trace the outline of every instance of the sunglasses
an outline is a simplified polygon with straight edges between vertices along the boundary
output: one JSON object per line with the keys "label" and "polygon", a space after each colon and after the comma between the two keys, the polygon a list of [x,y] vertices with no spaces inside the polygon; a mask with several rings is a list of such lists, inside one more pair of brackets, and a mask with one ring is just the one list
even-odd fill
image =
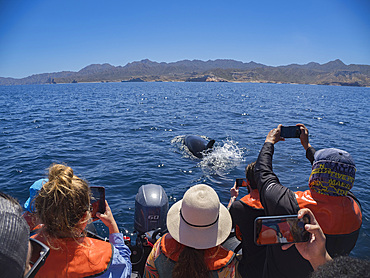
{"label": "sunglasses", "polygon": [[32,252],[30,260],[30,265],[32,265],[32,267],[28,273],[23,277],[28,278],[33,278],[44,263],[49,254],[50,250],[46,245],[35,239],[31,238],[29,239],[31,244]]}

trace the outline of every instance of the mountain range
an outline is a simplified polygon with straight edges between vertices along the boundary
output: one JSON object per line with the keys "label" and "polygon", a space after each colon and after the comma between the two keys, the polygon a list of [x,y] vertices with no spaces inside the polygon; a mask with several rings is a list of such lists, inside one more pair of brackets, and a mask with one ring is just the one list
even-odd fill
{"label": "mountain range", "polygon": [[323,64],[312,62],[303,65],[293,64],[282,66],[273,67],[253,62],[246,63],[239,61],[227,59],[221,59],[205,61],[197,60],[184,60],[170,63],[162,62],[155,62],[145,59],[146,60],[136,61],[123,66],[113,66],[109,64],[93,64],[86,67],[77,72],[70,71],[66,71],[51,73],[35,74],[28,77],[17,79],[0,77],[0,85],[15,85],[38,84],[65,83],[96,82],[144,82],[148,81],[201,82],[246,82],[279,83],[312,84],[325,85],[358,86],[370,86],[370,65],[344,64],[340,59]]}

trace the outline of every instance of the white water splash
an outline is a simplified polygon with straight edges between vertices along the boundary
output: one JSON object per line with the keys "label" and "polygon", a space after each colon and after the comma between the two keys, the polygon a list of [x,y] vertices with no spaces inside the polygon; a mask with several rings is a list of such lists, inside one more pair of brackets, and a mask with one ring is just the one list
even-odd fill
{"label": "white water splash", "polygon": [[[225,141],[216,141],[212,151],[213,152],[203,153],[203,158],[199,160],[199,158],[195,157],[188,149],[183,142],[185,135],[183,135],[174,137],[171,141],[171,144],[177,148],[182,154],[184,158],[200,161],[197,166],[201,168],[203,173],[207,176],[213,175],[217,175],[222,176],[227,175],[230,171],[244,162],[243,156],[244,152],[243,148],[239,148],[236,142],[230,139],[226,139]],[[207,141],[211,140],[205,136],[200,136]]]}
{"label": "white water splash", "polygon": [[228,173],[229,171],[238,166],[243,162],[243,149],[238,147],[236,142],[230,139],[225,140],[220,143],[216,143],[214,147],[213,146],[213,151],[205,155],[203,159],[198,163],[204,173],[210,175],[218,175],[222,176]]}

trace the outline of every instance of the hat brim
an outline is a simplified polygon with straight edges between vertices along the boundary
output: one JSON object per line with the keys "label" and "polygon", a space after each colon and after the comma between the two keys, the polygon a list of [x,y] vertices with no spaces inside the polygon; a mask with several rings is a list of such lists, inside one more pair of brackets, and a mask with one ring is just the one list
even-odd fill
{"label": "hat brim", "polygon": [[24,207],[27,211],[31,212],[30,204],[31,200],[30,196],[25,203],[24,206]]}
{"label": "hat brim", "polygon": [[229,235],[231,231],[232,225],[232,221],[229,212],[226,207],[220,204],[219,214],[219,218],[217,222],[211,226],[207,227],[194,227],[186,223],[180,216],[180,211],[182,203],[182,199],[172,206],[168,212],[167,217],[167,227],[169,232],[174,239],[180,243],[187,246],[198,249],[206,249],[214,247],[220,244],[226,240]]}
{"label": "hat brim", "polygon": [[36,181],[29,187],[30,196],[27,200],[24,205],[24,208],[28,211],[32,213],[34,208],[33,207],[32,201],[36,196],[39,192],[43,185],[44,184],[49,181],[48,180],[48,179],[43,178]]}

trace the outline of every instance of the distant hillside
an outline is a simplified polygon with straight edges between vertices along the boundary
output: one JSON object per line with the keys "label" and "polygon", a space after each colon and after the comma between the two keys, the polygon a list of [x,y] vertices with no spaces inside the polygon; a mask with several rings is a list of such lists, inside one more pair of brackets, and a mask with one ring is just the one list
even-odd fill
{"label": "distant hillside", "polygon": [[252,62],[246,63],[239,61],[223,59],[205,61],[197,60],[186,60],[169,63],[162,62],[160,63],[146,60],[132,62],[124,66],[113,66],[109,64],[93,64],[86,67],[77,72],[67,71],[52,73],[37,74],[24,78],[19,79],[11,78],[4,78],[0,77],[0,85],[48,84],[55,83],[102,82],[115,82],[126,81],[131,82],[144,81],[167,81],[210,82],[247,82],[280,83],[315,84],[324,85],[359,86],[370,86],[370,65],[345,65],[340,59],[323,64],[320,64],[312,62],[304,65],[293,64],[285,66],[272,67]]}

